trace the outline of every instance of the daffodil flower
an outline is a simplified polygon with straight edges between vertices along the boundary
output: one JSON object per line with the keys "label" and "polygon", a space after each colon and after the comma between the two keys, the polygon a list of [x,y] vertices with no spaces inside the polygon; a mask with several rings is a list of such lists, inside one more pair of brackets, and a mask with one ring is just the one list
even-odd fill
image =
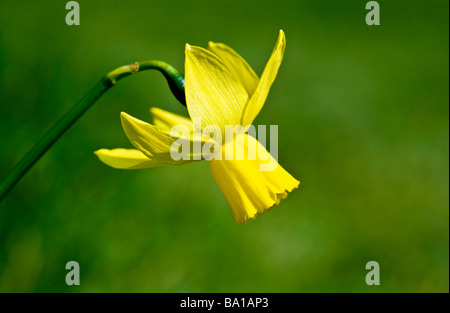
{"label": "daffodil flower", "polygon": [[[226,125],[242,125],[243,129],[230,140],[221,143],[221,149],[214,152],[222,154],[220,158],[212,158],[208,161],[213,177],[231,206],[236,223],[243,224],[277,205],[294,189],[298,187],[299,182],[280,166],[258,140],[244,132],[252,123],[263,106],[282,61],[286,42],[284,32],[280,31],[275,47],[260,78],[255,73],[245,60],[232,49],[224,44],[209,42],[208,50],[200,47],[186,45],[185,74],[185,88],[187,108],[191,119],[187,118],[156,108],[150,109],[154,122],[154,126],[122,112],[121,119],[123,128],[128,138],[136,149],[102,149],[95,152],[101,161],[112,167],[122,169],[138,169],[166,165],[182,164],[195,161],[194,152],[189,160],[184,159],[174,160],[170,153],[174,142],[181,138],[171,137],[171,128],[177,125],[186,125],[192,132],[194,128],[193,119],[200,118],[202,128],[211,125],[217,125],[223,132]],[[197,140],[204,144],[207,138],[196,138],[191,131],[189,138],[183,138],[192,143]],[[273,171],[262,171],[259,166],[270,163],[275,164]],[[236,159],[235,154],[244,153],[244,159]],[[255,155],[255,159],[245,158],[249,154]],[[232,145],[235,149],[227,149]]]}

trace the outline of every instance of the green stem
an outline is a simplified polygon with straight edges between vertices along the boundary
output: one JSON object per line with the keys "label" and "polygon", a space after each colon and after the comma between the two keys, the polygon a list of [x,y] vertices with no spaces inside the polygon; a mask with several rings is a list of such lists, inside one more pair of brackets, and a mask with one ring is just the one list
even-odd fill
{"label": "green stem", "polygon": [[159,71],[164,75],[168,82],[171,90],[177,99],[184,105],[186,105],[185,101],[184,86],[184,77],[175,69],[163,61],[149,60],[151,61],[138,62],[117,68],[105,76],[84,96],[51,128],[17,164],[0,185],[0,202],[15,185],[52,145],[82,116],[101,96],[121,79],[137,72],[154,69]]}

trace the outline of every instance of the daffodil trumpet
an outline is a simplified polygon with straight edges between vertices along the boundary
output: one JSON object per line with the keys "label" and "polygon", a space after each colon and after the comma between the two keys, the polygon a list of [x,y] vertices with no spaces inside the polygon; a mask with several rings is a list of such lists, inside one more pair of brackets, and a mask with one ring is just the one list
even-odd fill
{"label": "daffodil trumpet", "polygon": [[0,202],[26,173],[40,158],[90,107],[108,90],[120,80],[135,73],[147,70],[156,70],[162,73],[168,82],[170,89],[181,104],[186,105],[184,86],[184,77],[174,68],[165,62],[156,60],[148,60],[150,61],[137,62],[117,68],[106,75],[85,95],[38,141],[16,165],[4,180],[0,183]]}
{"label": "daffodil trumpet", "polygon": [[[256,138],[248,133],[254,120],[262,108],[266,99],[270,88],[277,74],[283,58],[286,42],[284,32],[280,31],[275,47],[261,76],[257,76],[253,70],[239,54],[225,44],[209,42],[208,49],[187,45],[185,51],[185,93],[189,118],[177,115],[158,108],[150,108],[154,125],[145,122],[122,112],[121,120],[124,131],[135,149],[101,149],[95,152],[101,161],[112,167],[122,169],[139,169],[167,165],[177,165],[202,160],[208,160],[212,175],[231,207],[236,223],[243,224],[274,207],[294,189],[298,187],[299,182],[279,165],[277,161]],[[235,130],[231,136],[223,136],[230,127]]]}

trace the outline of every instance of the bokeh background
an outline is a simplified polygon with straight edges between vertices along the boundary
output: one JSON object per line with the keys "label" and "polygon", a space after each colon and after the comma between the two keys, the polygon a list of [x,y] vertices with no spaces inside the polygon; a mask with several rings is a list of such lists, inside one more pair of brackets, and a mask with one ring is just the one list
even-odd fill
{"label": "bokeh background", "polygon": [[[207,162],[142,170],[115,170],[98,161],[93,152],[100,148],[132,147],[121,128],[119,113],[123,111],[150,122],[149,108],[154,106],[185,115],[187,110],[175,100],[159,72],[144,72],[125,79],[100,99],[25,176],[0,205],[0,292],[449,292],[449,1],[381,1],[381,26],[365,25],[365,1],[81,1],[81,26],[65,25],[65,1],[24,1],[0,0],[0,178],[4,178],[23,155],[102,75],[119,66],[140,60],[161,59],[184,71],[184,43],[206,46],[208,41],[224,42],[239,52],[260,75],[282,28],[288,37],[285,59],[265,105],[255,123],[279,125],[279,163],[303,183],[278,207],[243,226],[236,225],[229,205],[212,178]],[[65,264],[72,259],[81,264],[81,286],[65,285]],[[365,264],[374,259],[381,267],[381,286],[367,286]]]}

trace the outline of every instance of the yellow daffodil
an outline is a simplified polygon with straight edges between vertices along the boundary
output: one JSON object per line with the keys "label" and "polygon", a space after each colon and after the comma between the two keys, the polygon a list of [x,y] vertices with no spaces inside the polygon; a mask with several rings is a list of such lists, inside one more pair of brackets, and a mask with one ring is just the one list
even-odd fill
{"label": "yellow daffodil", "polygon": [[[224,44],[210,42],[207,50],[200,47],[186,45],[185,74],[185,85],[186,101],[190,119],[156,108],[150,110],[153,117],[154,125],[149,124],[122,112],[121,119],[123,128],[128,138],[136,149],[102,149],[95,152],[101,161],[112,167],[122,169],[138,169],[173,164],[183,164],[201,158],[195,151],[191,151],[189,160],[183,158],[176,160],[171,156],[176,140],[184,140],[190,143],[203,145],[212,138],[203,136],[195,137],[193,120],[200,119],[202,128],[215,124],[224,133],[226,125],[242,125],[241,130],[232,137],[220,142],[220,148],[212,151],[214,157],[202,157],[208,159],[213,177],[231,206],[237,224],[243,224],[276,205],[291,191],[299,186],[299,182],[280,166],[277,162],[255,138],[247,134],[246,131],[262,108],[282,61],[286,42],[284,34],[281,30],[276,45],[260,78],[255,73],[243,58],[232,49]],[[189,135],[173,136],[172,128],[177,125],[184,125],[190,131]],[[263,164],[273,164],[272,170],[266,171],[260,169]],[[244,159],[240,159],[235,156],[240,153],[244,155]],[[246,158],[251,153],[255,158]]]}

